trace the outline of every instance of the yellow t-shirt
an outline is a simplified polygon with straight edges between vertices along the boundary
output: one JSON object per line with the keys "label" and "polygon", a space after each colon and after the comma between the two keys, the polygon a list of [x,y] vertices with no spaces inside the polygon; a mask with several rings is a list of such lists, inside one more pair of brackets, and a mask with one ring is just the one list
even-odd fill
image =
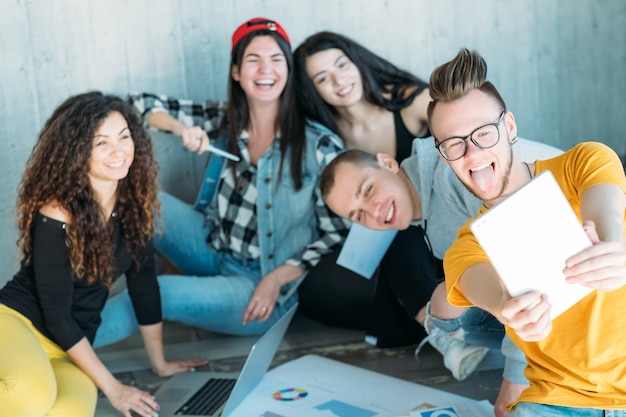
{"label": "yellow t-shirt", "polygon": [[[512,340],[526,355],[528,363],[525,374],[532,385],[521,394],[520,401],[575,407],[606,409],[624,409],[626,404],[626,286],[610,292],[594,291],[553,321],[553,329],[548,337],[540,342],[523,342],[510,328],[506,329]],[[536,174],[546,170],[551,170],[580,220],[580,197],[585,190],[594,185],[610,183],[618,185],[626,195],[626,179],[622,165],[615,152],[603,144],[590,142],[579,144],[567,152],[550,160],[536,161]],[[444,263],[448,299],[453,305],[466,306],[472,305],[456,287],[456,283],[465,270],[472,265],[489,260],[469,229],[470,220],[459,231],[457,240],[445,254]],[[486,209],[482,208],[478,214],[483,213]]]}

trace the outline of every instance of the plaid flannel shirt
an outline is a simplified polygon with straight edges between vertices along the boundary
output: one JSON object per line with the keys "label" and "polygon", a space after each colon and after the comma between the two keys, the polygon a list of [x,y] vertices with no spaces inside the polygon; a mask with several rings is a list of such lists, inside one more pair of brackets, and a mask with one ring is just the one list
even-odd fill
{"label": "plaid flannel shirt", "polygon": [[[236,184],[230,169],[224,169],[220,177],[217,192],[217,216],[211,215],[207,219],[212,229],[207,241],[216,250],[227,250],[236,258],[242,260],[258,260],[262,256],[259,241],[257,212],[259,199],[257,184],[257,168],[251,164],[247,146],[248,134],[244,130],[238,140],[239,151],[242,158],[235,166],[236,172]],[[194,102],[190,100],[175,99],[167,96],[144,93],[130,96],[130,101],[145,119],[155,111],[165,111],[186,126],[200,126],[214,139],[226,106],[224,102],[216,101]],[[315,239],[303,248],[294,248],[294,253],[285,262],[307,271],[317,264],[322,255],[328,252],[335,246],[342,243],[348,231],[349,223],[334,214],[324,202],[317,184],[312,199],[316,220]],[[307,124],[307,140],[315,140],[316,178],[330,161],[343,150],[342,142],[328,130],[318,125]],[[271,145],[278,149],[278,139]],[[283,164],[288,165],[287,158]]]}

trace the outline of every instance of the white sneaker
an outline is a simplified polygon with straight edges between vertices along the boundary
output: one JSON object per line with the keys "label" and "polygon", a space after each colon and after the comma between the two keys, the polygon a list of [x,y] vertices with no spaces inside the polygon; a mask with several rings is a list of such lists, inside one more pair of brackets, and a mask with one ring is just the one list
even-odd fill
{"label": "white sneaker", "polygon": [[426,338],[422,340],[415,352],[416,359],[423,345],[427,341],[438,351],[443,355],[445,367],[450,370],[454,378],[460,381],[463,380],[473,373],[490,349],[483,347],[470,345],[456,338],[436,327],[433,327]]}
{"label": "white sneaker", "polygon": [[430,306],[427,304],[427,317],[425,322],[425,326],[428,336],[422,340],[415,352],[415,358],[419,361],[418,356],[421,349],[426,342],[430,343],[437,351],[441,353],[444,359],[444,366],[451,371],[454,378],[460,381],[463,380],[473,373],[488,352],[490,348],[467,344],[463,339],[463,330],[459,329],[453,333],[448,333],[433,325],[430,319]]}

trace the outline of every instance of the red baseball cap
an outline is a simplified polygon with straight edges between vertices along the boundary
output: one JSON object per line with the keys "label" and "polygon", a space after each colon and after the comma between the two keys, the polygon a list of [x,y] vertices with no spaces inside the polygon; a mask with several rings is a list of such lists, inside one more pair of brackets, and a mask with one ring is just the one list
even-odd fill
{"label": "red baseball cap", "polygon": [[291,47],[289,38],[286,32],[278,22],[262,17],[258,17],[249,20],[238,27],[232,35],[232,43],[231,50],[247,35],[253,32],[261,30],[267,30],[275,32],[288,42]]}

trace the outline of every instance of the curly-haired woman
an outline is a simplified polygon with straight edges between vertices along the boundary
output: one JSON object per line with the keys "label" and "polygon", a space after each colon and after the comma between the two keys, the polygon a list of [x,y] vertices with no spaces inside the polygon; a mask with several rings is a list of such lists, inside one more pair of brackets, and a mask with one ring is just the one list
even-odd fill
{"label": "curly-haired woman", "polygon": [[170,375],[203,364],[203,360],[166,361],[163,354],[160,297],[155,272],[152,240],[154,219],[158,214],[156,191],[157,165],[153,157],[150,139],[131,107],[120,98],[96,92],[89,92],[69,98],[57,108],[46,123],[28,160],[19,188],[17,204],[19,236],[18,244],[22,257],[20,270],[0,291],[0,405],[0,416],[36,415],[88,416],[94,414],[99,387],[114,407],[128,417],[132,410],[143,416],[151,416],[159,407],[151,395],[117,381],[97,357],[91,345],[100,322],[100,313],[107,299],[111,283],[124,273],[154,373],[161,375]]}

